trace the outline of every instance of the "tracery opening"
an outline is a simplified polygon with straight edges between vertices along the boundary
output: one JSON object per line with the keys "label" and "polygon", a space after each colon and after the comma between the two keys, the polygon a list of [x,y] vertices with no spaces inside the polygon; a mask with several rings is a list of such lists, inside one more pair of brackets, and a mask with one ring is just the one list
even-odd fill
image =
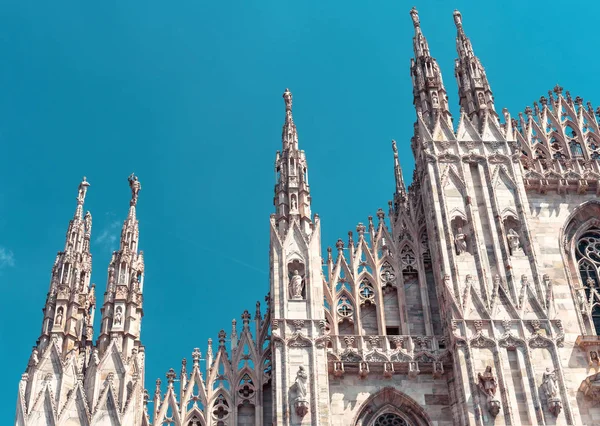
{"label": "tracery opening", "polygon": [[398,415],[393,413],[387,413],[378,417],[373,424],[373,426],[411,426],[407,421]]}
{"label": "tracery opening", "polygon": [[578,302],[583,313],[590,315],[593,324],[595,328],[596,334],[600,334],[600,296],[598,286],[598,281],[600,266],[600,228],[596,227],[592,227],[581,235],[578,240],[576,246],[576,257],[580,278],[580,286],[576,289]]}

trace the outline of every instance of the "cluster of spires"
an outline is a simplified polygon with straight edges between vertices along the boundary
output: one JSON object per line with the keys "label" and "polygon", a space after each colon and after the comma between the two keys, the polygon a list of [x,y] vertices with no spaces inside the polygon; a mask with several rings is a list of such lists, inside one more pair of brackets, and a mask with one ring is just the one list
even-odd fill
{"label": "cluster of spires", "polygon": [[[75,348],[83,350],[90,349],[93,332],[92,328],[96,302],[95,293],[95,284],[90,285],[91,271],[91,261],[90,244],[92,220],[92,214],[88,211],[83,215],[85,200],[90,184],[84,176],[78,187],[77,204],[73,218],[70,222],[67,232],[64,251],[58,253],[52,272],[51,284],[44,310],[44,321],[41,334],[34,351],[34,358],[57,338],[61,337],[61,348],[64,354]],[[135,217],[135,209],[141,185],[137,177],[133,174],[128,178],[132,194],[128,216],[124,224],[121,239],[121,251],[127,244],[127,240],[137,233],[137,221]],[[81,319],[83,325],[79,327],[74,325]],[[107,295],[111,291],[109,282],[107,289]]]}

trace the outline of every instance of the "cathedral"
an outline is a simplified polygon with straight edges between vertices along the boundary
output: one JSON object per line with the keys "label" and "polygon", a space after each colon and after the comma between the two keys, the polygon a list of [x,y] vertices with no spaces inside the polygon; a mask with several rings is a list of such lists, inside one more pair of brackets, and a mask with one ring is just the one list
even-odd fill
{"label": "cathedral", "polygon": [[[171,369],[154,386],[145,378],[145,351],[161,350],[143,345],[144,256],[139,246],[138,211],[143,212],[142,184],[134,174],[128,178],[132,196],[117,250],[112,254],[105,291],[90,285],[92,262],[90,247],[92,216],[83,209],[89,182],[80,182],[75,213],[68,226],[64,251],[59,252],[53,265],[40,334],[17,387],[16,426],[163,426],[309,425],[318,426],[600,425],[600,160],[600,110],[558,86],[513,118],[506,109],[497,114],[490,82],[463,28],[461,13],[455,11],[457,57],[455,67],[461,116],[452,118],[440,68],[430,52],[416,9],[410,11],[414,30],[414,57],[410,63],[416,118],[411,145],[416,165],[410,186],[405,186],[396,146],[392,141],[395,190],[387,212],[381,210],[325,251],[321,242],[320,217],[312,212],[306,152],[302,151],[293,117],[291,91],[284,91],[285,116],[281,150],[276,152],[274,210],[270,218],[270,287],[266,298],[202,347],[194,350],[178,371]],[[93,327],[97,307],[101,316],[95,336]]]}

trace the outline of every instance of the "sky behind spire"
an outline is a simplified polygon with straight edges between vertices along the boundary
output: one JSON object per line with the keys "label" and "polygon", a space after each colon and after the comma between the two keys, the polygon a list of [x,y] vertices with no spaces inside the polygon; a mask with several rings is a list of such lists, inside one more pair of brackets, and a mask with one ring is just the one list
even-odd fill
{"label": "sky behind spire", "polygon": [[[0,278],[0,339],[3,345],[0,361],[9,366],[6,384],[0,391],[3,424],[13,420],[18,382],[42,325],[42,313],[56,251],[62,250],[69,221],[73,214],[77,186],[84,174],[91,183],[84,205],[94,216],[91,248],[94,259],[92,277],[99,300],[106,287],[107,269],[112,251],[118,249],[120,230],[128,212],[131,193],[126,180],[133,170],[145,187],[135,208],[146,262],[142,340],[147,350],[146,388],[197,347],[205,354],[207,337],[217,341],[218,330],[231,331],[231,320],[263,299],[268,290],[269,215],[273,212],[274,153],[281,148],[282,92],[287,86],[294,94],[294,118],[310,167],[312,211],[321,215],[323,250],[382,207],[385,211],[394,191],[394,163],[389,141],[395,138],[406,183],[410,183],[413,165],[410,143],[415,119],[409,70],[414,30],[406,3],[388,0],[375,3],[330,1],[285,2],[270,0],[231,3],[190,1],[89,4],[35,3],[11,0],[4,3],[0,19],[3,65],[0,69]],[[559,82],[562,87],[600,107],[600,89],[594,82],[600,60],[588,53],[600,6],[592,2],[569,5],[570,34],[558,36],[551,31],[565,22],[563,4],[554,1],[452,2],[438,0],[417,4],[421,26],[442,73],[456,127],[458,114],[458,90],[453,77],[456,54],[453,12],[457,8],[494,89],[496,109],[508,108],[513,118]]]}

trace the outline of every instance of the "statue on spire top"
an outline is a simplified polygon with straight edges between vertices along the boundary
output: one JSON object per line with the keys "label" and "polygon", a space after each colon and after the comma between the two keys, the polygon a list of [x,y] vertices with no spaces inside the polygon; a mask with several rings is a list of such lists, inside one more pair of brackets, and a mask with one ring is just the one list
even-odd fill
{"label": "statue on spire top", "polygon": [[286,111],[291,111],[292,107],[292,94],[287,87],[283,95],[286,107]]}
{"label": "statue on spire top", "polygon": [[129,183],[132,193],[132,198],[130,202],[131,206],[135,206],[137,203],[138,196],[139,192],[141,189],[141,184],[136,176],[135,176],[133,172],[128,178]]}
{"label": "statue on spire top", "polygon": [[419,27],[420,25],[418,11],[414,5],[410,12],[413,22],[413,24],[415,27]]}
{"label": "statue on spire top", "polygon": [[90,185],[87,181],[85,176],[84,176],[81,183],[79,184],[78,191],[78,195],[77,200],[79,205],[83,205],[85,198],[87,190],[87,189]]}
{"label": "statue on spire top", "polygon": [[459,28],[462,27],[462,17],[461,13],[457,10],[455,10],[453,14],[454,18],[455,25]]}

